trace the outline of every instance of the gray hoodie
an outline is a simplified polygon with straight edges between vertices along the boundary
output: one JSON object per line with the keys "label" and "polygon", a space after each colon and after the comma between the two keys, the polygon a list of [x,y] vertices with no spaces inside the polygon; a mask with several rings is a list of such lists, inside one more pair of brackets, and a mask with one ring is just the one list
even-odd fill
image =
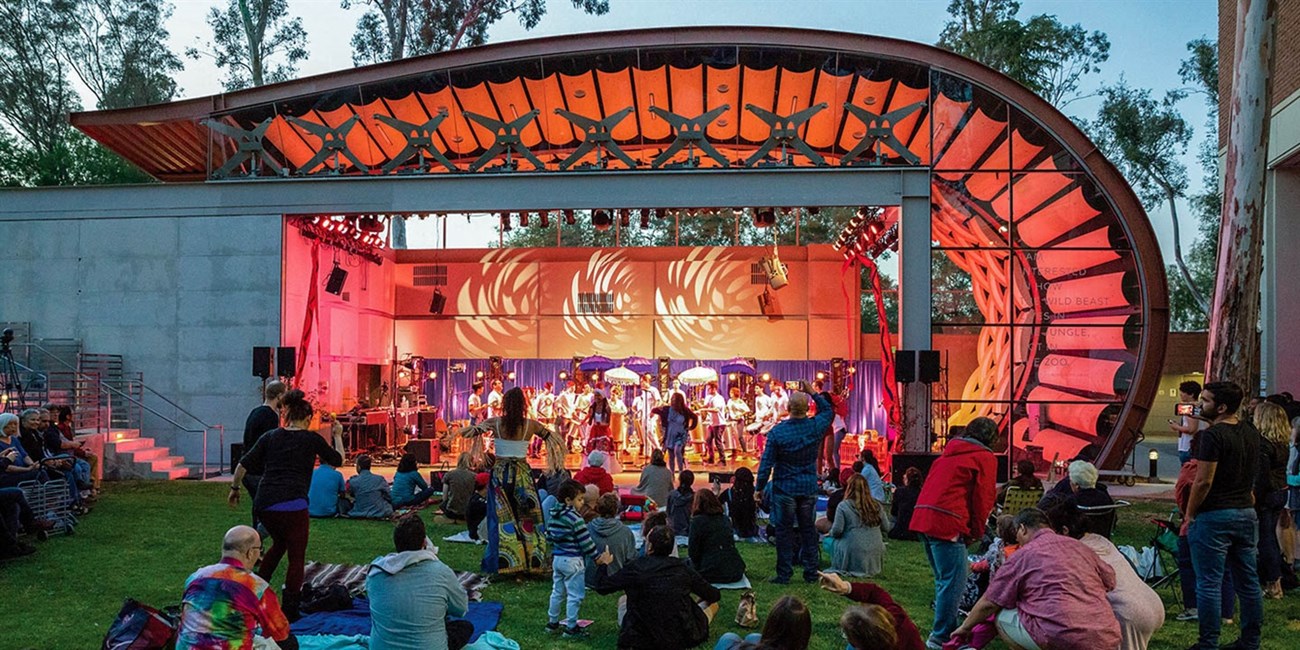
{"label": "gray hoodie", "polygon": [[[614,559],[609,568],[610,574],[615,573],[626,563],[635,558],[637,553],[634,535],[629,528],[616,518],[607,518],[599,517],[588,523],[589,534],[599,553],[607,547]],[[597,569],[592,558],[587,558],[585,580],[590,587],[595,585]]]}

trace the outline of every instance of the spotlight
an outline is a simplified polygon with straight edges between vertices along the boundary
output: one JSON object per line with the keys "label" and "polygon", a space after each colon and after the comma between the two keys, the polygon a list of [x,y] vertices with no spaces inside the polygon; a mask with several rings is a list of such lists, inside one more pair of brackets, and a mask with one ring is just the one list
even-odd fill
{"label": "spotlight", "polygon": [[477,370],[479,371],[476,371],[475,375],[477,379],[482,379],[484,376],[484,372],[481,370]]}
{"label": "spotlight", "polygon": [[515,381],[516,377],[516,372],[514,371],[510,371],[507,375],[507,379],[512,382]]}
{"label": "spotlight", "polygon": [[526,211],[522,211],[518,213],[519,223],[520,227],[525,227],[525,228],[529,226],[529,213]]}
{"label": "spotlight", "polygon": [[599,231],[604,231],[612,226],[612,218],[609,212],[605,210],[596,210],[592,212],[591,219],[593,226]]}
{"label": "spotlight", "polygon": [[642,208],[639,210],[640,224],[641,229],[648,229],[651,216],[650,214],[650,210],[646,208]]}
{"label": "spotlight", "polygon": [[540,226],[544,229],[549,227],[549,211],[542,210],[544,211],[539,211]]}
{"label": "spotlight", "polygon": [[760,228],[769,227],[774,225],[776,221],[776,216],[774,211],[770,208],[756,209],[754,211],[754,225]]}
{"label": "spotlight", "polygon": [[764,382],[769,382],[771,379],[770,374],[765,372],[761,376],[761,380]]}
{"label": "spotlight", "polygon": [[510,232],[512,229],[508,212],[503,212],[499,214],[500,222],[500,228],[502,232]]}
{"label": "spotlight", "polygon": [[446,299],[440,289],[435,289],[434,293],[433,293],[429,310],[430,314],[442,314],[446,304]]}
{"label": "spotlight", "polygon": [[594,372],[590,374],[590,381],[594,382],[597,381],[599,376],[598,373]]}
{"label": "spotlight", "polygon": [[805,211],[810,215],[820,215],[820,207],[816,206],[805,207]]}
{"label": "spotlight", "polygon": [[430,380],[436,380],[438,375],[437,371],[435,370],[436,371],[431,371],[428,376],[429,381]]}
{"label": "spotlight", "polygon": [[558,376],[561,381],[567,380],[569,374],[565,371],[561,371]]}
{"label": "spotlight", "polygon": [[734,373],[729,373],[728,376],[728,380],[731,381],[735,381],[736,379],[736,374]]}
{"label": "spotlight", "polygon": [[570,209],[565,209],[563,213],[566,225],[572,226],[576,224],[576,219],[574,210]]}
{"label": "spotlight", "polygon": [[824,380],[825,378],[825,373],[819,370],[816,374],[816,379],[819,380]]}
{"label": "spotlight", "polygon": [[341,295],[348,273],[346,270],[342,269],[336,261],[327,279],[325,291],[335,295]]}

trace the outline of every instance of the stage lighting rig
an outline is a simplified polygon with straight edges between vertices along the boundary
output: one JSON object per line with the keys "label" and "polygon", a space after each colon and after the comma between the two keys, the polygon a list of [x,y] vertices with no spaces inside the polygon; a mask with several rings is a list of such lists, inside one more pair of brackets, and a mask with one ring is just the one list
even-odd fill
{"label": "stage lighting rig", "polygon": [[613,220],[610,214],[607,210],[599,209],[593,211],[591,215],[591,221],[596,230],[601,231],[607,230],[612,226]]}
{"label": "stage lighting rig", "polygon": [[897,209],[884,209],[863,207],[859,209],[855,215],[842,230],[832,246],[847,258],[852,259],[862,256],[874,260],[880,257],[883,253],[896,247],[899,235]]}

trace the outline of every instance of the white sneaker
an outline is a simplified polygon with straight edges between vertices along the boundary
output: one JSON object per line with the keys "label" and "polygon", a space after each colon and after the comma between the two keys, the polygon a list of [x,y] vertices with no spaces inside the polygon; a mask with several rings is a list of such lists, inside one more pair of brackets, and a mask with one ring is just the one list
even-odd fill
{"label": "white sneaker", "polygon": [[1198,613],[1196,608],[1186,608],[1174,618],[1177,621],[1193,621],[1198,620]]}

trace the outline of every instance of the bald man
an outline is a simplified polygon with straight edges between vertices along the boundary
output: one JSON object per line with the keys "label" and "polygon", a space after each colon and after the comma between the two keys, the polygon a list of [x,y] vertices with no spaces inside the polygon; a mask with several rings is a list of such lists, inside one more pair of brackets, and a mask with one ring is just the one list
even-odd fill
{"label": "bald man", "polygon": [[236,526],[228,531],[223,540],[221,562],[198,570],[187,579],[175,650],[225,650],[229,648],[252,648],[255,633],[274,640],[282,650],[298,650],[298,640],[291,634],[289,623],[268,583],[250,570],[262,553],[262,542],[256,530],[247,526]]}

